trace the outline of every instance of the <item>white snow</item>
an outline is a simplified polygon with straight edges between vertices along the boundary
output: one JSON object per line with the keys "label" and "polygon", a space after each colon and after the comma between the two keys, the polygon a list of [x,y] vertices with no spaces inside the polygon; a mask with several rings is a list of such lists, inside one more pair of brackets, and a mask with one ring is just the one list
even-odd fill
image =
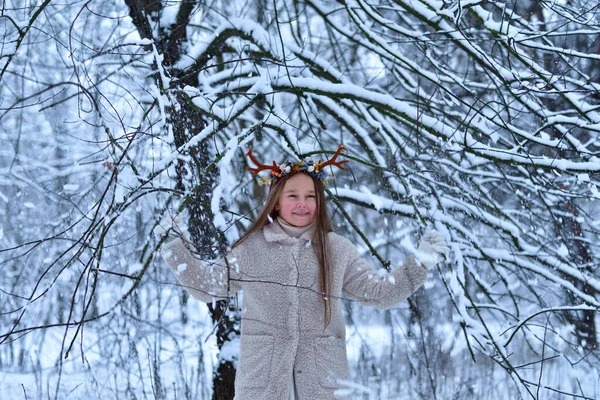
{"label": "white snow", "polygon": [[176,270],[177,274],[181,274],[183,272],[187,270],[188,266],[186,263],[178,264]]}

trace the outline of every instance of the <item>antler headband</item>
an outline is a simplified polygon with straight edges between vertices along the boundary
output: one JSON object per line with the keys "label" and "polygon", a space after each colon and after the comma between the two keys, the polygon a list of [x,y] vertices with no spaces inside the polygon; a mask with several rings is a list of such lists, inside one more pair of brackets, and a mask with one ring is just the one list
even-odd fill
{"label": "antler headband", "polygon": [[319,160],[314,162],[309,159],[303,159],[299,161],[290,160],[286,163],[279,165],[274,161],[272,165],[264,164],[260,163],[254,156],[251,147],[245,155],[257,166],[245,168],[253,172],[252,177],[255,177],[260,171],[269,171],[269,177],[263,177],[259,178],[259,184],[264,185],[271,185],[282,177],[291,173],[301,172],[305,172],[320,180],[324,184],[328,184],[328,175],[323,169],[328,166],[335,166],[342,170],[346,169],[341,165],[349,162],[349,160],[335,161],[342,151],[347,151],[347,148],[340,144],[334,155],[328,160],[324,162]]}

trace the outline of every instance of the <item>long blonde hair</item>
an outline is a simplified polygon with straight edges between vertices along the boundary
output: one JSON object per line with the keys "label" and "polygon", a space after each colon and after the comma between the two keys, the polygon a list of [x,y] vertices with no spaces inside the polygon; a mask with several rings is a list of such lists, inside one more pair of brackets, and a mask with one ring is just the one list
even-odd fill
{"label": "long blonde hair", "polygon": [[240,237],[231,247],[234,248],[242,243],[250,236],[256,232],[262,231],[265,226],[278,217],[279,213],[275,208],[286,182],[298,173],[303,173],[308,176],[313,180],[315,188],[317,208],[317,214],[314,223],[314,232],[312,240],[314,250],[319,263],[320,281],[320,289],[323,299],[325,328],[329,325],[331,318],[330,285],[332,278],[330,274],[329,264],[329,250],[328,233],[332,231],[331,225],[327,210],[323,183],[312,175],[302,172],[289,174],[284,176],[271,185],[269,193],[264,207],[260,214],[249,230]]}

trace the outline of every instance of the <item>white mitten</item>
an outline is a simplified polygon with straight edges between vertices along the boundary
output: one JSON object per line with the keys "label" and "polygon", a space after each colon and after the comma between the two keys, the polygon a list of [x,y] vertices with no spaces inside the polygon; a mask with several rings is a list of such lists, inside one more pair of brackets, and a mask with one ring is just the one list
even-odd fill
{"label": "white mitten", "polygon": [[161,219],[153,230],[153,235],[157,238],[161,238],[164,236],[182,236],[186,230],[183,226],[181,214],[177,214],[174,218],[168,211]]}
{"label": "white mitten", "polygon": [[417,251],[417,258],[428,270],[432,268],[444,258],[447,258],[449,254],[449,249],[444,238],[442,237],[440,233],[434,230],[431,230],[426,232],[422,238]]}

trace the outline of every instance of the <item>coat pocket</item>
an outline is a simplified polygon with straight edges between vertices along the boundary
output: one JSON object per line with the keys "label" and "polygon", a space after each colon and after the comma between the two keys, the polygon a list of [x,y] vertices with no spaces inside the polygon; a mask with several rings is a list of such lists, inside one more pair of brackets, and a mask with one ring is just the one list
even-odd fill
{"label": "coat pocket", "polygon": [[236,376],[236,384],[241,387],[250,388],[262,388],[268,386],[271,379],[271,369],[273,354],[274,342],[273,337],[266,335],[246,335],[242,334],[240,345],[240,359]]}
{"label": "coat pocket", "polygon": [[314,339],[315,361],[315,371],[320,385],[324,388],[338,388],[339,384],[337,383],[338,379],[348,379],[348,365],[345,340],[341,338],[333,337],[317,337]]}

